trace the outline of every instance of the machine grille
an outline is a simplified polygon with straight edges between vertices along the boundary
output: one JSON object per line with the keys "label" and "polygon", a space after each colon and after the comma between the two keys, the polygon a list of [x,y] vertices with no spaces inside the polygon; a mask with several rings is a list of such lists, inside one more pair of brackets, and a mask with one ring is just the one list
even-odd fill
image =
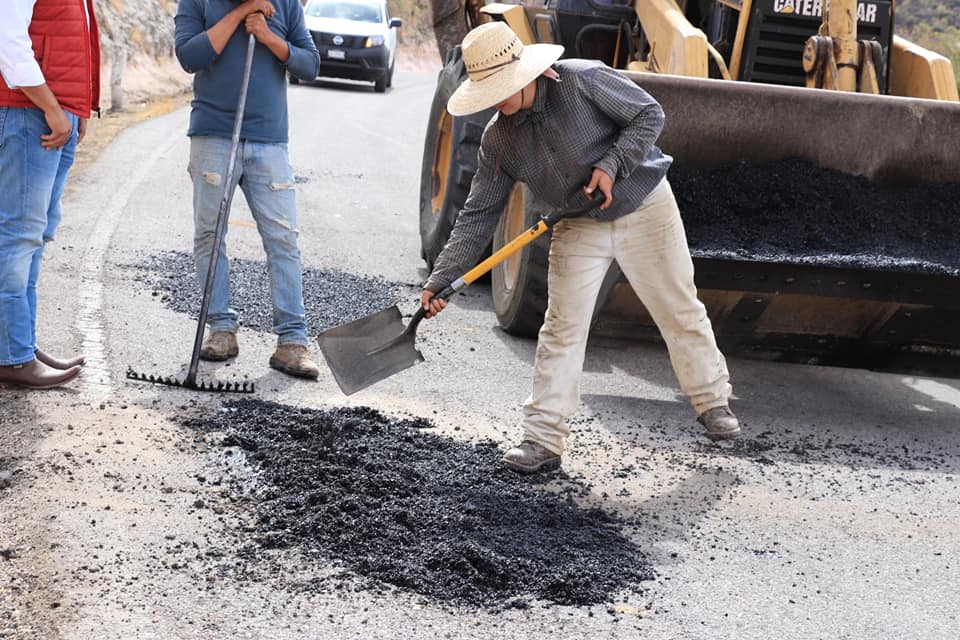
{"label": "machine grille", "polygon": [[[786,0],[766,0],[754,4],[753,15],[748,31],[742,67],[738,78],[749,81],[792,86],[805,86],[805,75],[802,65],[802,55],[805,42],[811,35],[816,35],[821,23],[820,15],[802,15],[802,8],[813,5],[812,0],[796,0],[791,4],[798,9],[788,14],[778,9]],[[872,22],[858,21],[858,40],[878,40],[883,48],[885,61],[887,59],[891,37],[892,16],[890,2],[879,1],[862,3],[871,6],[868,14],[876,19]],[[882,89],[886,83],[884,77],[881,82]]]}

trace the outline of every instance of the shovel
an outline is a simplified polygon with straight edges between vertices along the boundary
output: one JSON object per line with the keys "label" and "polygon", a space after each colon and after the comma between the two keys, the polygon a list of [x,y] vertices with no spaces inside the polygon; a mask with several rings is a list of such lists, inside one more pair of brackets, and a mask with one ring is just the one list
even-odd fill
{"label": "shovel", "polygon": [[[343,394],[349,395],[425,360],[415,346],[416,329],[426,313],[421,306],[413,316],[409,324],[404,328],[399,308],[394,306],[351,322],[327,330],[317,335],[320,349]],[[603,196],[598,190],[588,205],[575,209],[557,209],[543,216],[538,222],[438,293],[435,297],[445,300],[470,285],[498,264],[534,240],[563,219],[583,215],[603,201]]]}

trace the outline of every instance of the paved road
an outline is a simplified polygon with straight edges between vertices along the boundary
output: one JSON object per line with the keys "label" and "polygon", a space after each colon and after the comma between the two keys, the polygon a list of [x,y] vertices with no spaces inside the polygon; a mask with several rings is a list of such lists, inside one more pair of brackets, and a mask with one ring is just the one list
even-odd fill
{"label": "paved road", "polygon": [[[614,603],[586,608],[541,605],[503,612],[444,607],[403,591],[291,591],[289,584],[321,575],[329,568],[315,557],[278,554],[279,573],[259,580],[236,581],[203,570],[204,549],[221,549],[250,523],[242,508],[221,505],[222,489],[206,479],[228,475],[256,482],[249,466],[228,464],[208,440],[177,425],[178,416],[214,411],[224,397],[126,382],[126,366],[168,375],[181,373],[192,343],[193,320],[168,308],[157,288],[139,281],[137,265],[162,252],[191,250],[190,184],[185,172],[187,111],[181,110],[126,130],[95,163],[74,174],[60,236],[49,252],[42,285],[41,337],[54,352],[82,349],[89,359],[82,381],[70,390],[31,394],[0,388],[0,468],[13,474],[0,494],[0,638],[551,638],[905,638],[954,640],[960,632],[957,604],[960,593],[960,385],[954,381],[730,360],[738,410],[747,428],[738,444],[711,445],[702,439],[688,404],[679,396],[665,353],[655,345],[597,343],[588,350],[581,405],[564,468],[584,488],[576,500],[616,511],[657,574],[639,593],[619,594]],[[365,87],[331,84],[291,87],[291,153],[299,189],[301,240],[305,269],[332,269],[395,283],[403,305],[413,306],[424,271],[419,256],[417,218],[420,157],[434,75],[398,74],[394,91],[382,96]],[[319,408],[369,405],[393,415],[424,416],[434,421],[438,432],[463,441],[514,441],[520,404],[529,386],[534,344],[498,331],[485,286],[477,284],[437,321],[423,324],[418,342],[427,362],[346,399],[326,371],[317,383],[291,381],[266,367],[274,343],[268,332],[241,331],[241,357],[229,368],[203,369],[211,376],[253,379],[262,399]],[[236,199],[230,230],[230,255],[262,261],[262,250],[242,198]]]}

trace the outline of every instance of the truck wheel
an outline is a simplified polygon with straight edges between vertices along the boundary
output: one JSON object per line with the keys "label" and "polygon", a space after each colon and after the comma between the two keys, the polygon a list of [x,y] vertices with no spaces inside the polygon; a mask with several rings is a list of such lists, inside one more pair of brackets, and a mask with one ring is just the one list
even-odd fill
{"label": "truck wheel", "polygon": [[[491,277],[491,291],[498,322],[503,329],[514,336],[536,338],[543,321],[547,306],[549,255],[552,232],[548,231],[493,269]],[[535,224],[542,215],[550,211],[549,205],[536,200],[526,184],[518,183],[511,194],[505,213],[499,222],[494,234],[493,249],[498,250]],[[599,315],[607,303],[621,275],[618,265],[614,261],[606,275],[595,302],[591,325],[597,322]]]}
{"label": "truck wheel", "polygon": [[484,128],[493,113],[492,109],[480,113],[462,117],[453,117],[446,110],[447,99],[467,77],[458,46],[451,54],[449,62],[440,72],[430,112],[422,162],[420,192],[420,221],[421,255],[430,269],[446,243],[455,220],[467,197],[473,176],[476,171],[480,139]]}
{"label": "truck wheel", "polygon": [[374,87],[375,92],[382,93],[386,92],[387,82],[387,76],[385,72],[383,75],[375,80]]}
{"label": "truck wheel", "polygon": [[[536,337],[543,320],[547,304],[547,282],[550,233],[549,231],[492,269],[491,288],[494,307],[500,326],[510,334],[526,337]],[[505,214],[501,218],[496,229],[493,242],[493,250],[498,250],[537,222],[547,208],[537,203],[528,187],[518,182],[511,194]]]}

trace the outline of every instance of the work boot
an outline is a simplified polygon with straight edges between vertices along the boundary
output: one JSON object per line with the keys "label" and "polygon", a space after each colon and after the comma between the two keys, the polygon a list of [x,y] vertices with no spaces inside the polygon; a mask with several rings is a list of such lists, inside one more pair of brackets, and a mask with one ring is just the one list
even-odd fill
{"label": "work boot", "polygon": [[35,350],[35,356],[41,363],[58,370],[67,370],[75,366],[82,366],[85,362],[85,357],[81,355],[66,360],[57,358],[38,349]]}
{"label": "work boot", "polygon": [[712,440],[718,440],[729,439],[737,437],[741,430],[740,424],[738,419],[728,406],[721,406],[709,409],[699,416],[697,420],[705,426],[705,435]]}
{"label": "work boot", "polygon": [[33,389],[46,389],[60,386],[74,379],[81,371],[81,366],[75,366],[63,371],[52,368],[35,359],[26,363],[7,366],[0,366],[0,384],[11,384]]}
{"label": "work boot", "polygon": [[216,331],[209,334],[202,344],[200,354],[201,359],[209,361],[224,361],[237,356],[239,352],[238,344],[235,332],[223,331]]}
{"label": "work boot", "polygon": [[277,370],[292,376],[316,380],[319,375],[319,367],[314,361],[308,348],[304,345],[288,343],[278,344],[276,349],[269,361],[269,366]]}
{"label": "work boot", "polygon": [[553,452],[536,442],[529,440],[524,440],[519,445],[508,450],[501,459],[503,465],[512,470],[523,473],[532,473],[540,471],[548,472],[558,469],[561,464],[561,456]]}

